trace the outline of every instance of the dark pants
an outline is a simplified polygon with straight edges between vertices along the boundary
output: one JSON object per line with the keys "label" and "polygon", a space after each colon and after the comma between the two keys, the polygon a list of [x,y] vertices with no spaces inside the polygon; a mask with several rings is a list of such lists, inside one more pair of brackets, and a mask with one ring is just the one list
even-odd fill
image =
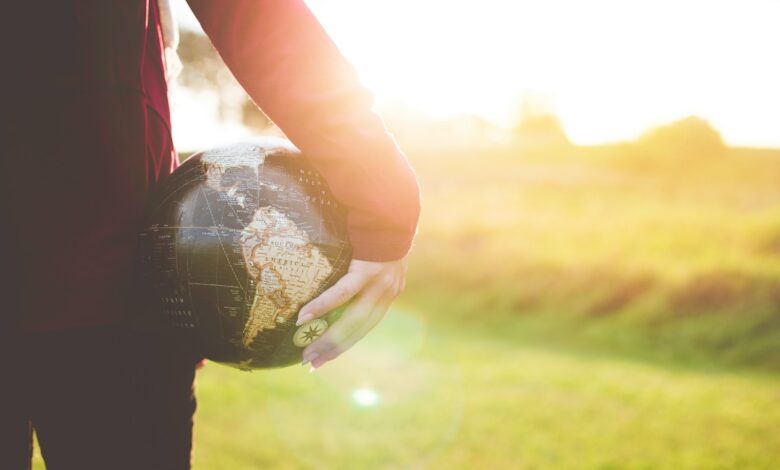
{"label": "dark pants", "polygon": [[172,348],[160,335],[137,332],[116,326],[0,337],[0,470],[29,469],[31,453],[31,432],[34,427],[48,469],[189,469],[195,401],[193,387],[196,356]]}

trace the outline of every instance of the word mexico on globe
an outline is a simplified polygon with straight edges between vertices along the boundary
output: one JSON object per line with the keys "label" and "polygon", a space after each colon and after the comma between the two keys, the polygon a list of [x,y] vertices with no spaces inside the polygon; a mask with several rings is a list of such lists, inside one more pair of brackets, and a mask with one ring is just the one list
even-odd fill
{"label": "word mexico on globe", "polygon": [[324,180],[291,143],[282,139],[264,138],[218,148],[193,155],[169,176],[155,192],[149,207],[146,228],[140,235],[143,267],[153,296],[151,300],[156,319],[173,333],[173,337],[193,347],[206,358],[246,370],[289,365],[301,361],[302,350],[325,331],[334,315],[295,326],[299,309],[334,283],[345,274],[351,259],[351,248],[347,239],[345,210],[334,199]]}

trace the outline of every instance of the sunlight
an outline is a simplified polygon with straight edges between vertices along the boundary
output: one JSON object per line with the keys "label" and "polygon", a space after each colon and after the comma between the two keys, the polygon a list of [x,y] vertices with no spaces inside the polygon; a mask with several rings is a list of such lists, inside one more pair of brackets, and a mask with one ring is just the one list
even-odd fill
{"label": "sunlight", "polygon": [[[527,97],[546,97],[573,143],[594,144],[634,138],[650,127],[695,114],[711,122],[731,145],[780,146],[780,28],[775,27],[780,14],[780,2],[769,0],[747,0],[740,2],[693,0],[596,0],[585,2],[570,0],[485,0],[478,2],[449,2],[442,0],[307,0],[309,4],[375,94],[379,110],[404,109],[440,119],[475,113],[504,128],[516,122],[519,103]],[[184,0],[175,0],[182,28],[200,29]]]}
{"label": "sunlight", "polygon": [[698,0],[578,1],[485,0],[481,2],[412,1],[312,0],[308,2],[377,96],[380,105],[399,103],[435,117],[474,112],[506,126],[515,120],[517,104],[523,96],[548,96],[568,133],[574,142],[585,144],[632,138],[651,126],[692,114],[700,115],[720,129],[729,143],[752,145],[780,145],[780,60],[780,31],[775,24],[780,15],[780,3],[764,0],[737,2],[707,2]]}
{"label": "sunlight", "polygon": [[372,389],[367,387],[363,387],[357,389],[353,391],[352,395],[352,399],[358,406],[365,407],[372,407],[378,404],[380,400],[378,393]]}

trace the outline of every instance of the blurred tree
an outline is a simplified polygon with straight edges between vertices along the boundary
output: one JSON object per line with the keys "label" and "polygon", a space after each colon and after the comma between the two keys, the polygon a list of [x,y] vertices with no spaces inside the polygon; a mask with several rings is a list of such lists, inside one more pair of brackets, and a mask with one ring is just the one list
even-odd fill
{"label": "blurred tree", "polygon": [[517,141],[525,146],[536,147],[554,147],[569,146],[570,142],[557,117],[546,100],[535,98],[526,98],[521,104],[518,122],[514,129],[514,135]]}
{"label": "blurred tree", "polygon": [[247,96],[241,107],[241,121],[245,126],[255,130],[262,130],[274,126],[272,122],[254,102]]}
{"label": "blurred tree", "polygon": [[182,86],[197,89],[215,89],[219,88],[220,79],[224,78],[224,72],[229,73],[208,39],[205,35],[189,31],[182,30],[178,53],[184,67],[178,79]]}
{"label": "blurred tree", "polygon": [[244,125],[255,130],[265,130],[274,124],[255,104],[248,96],[221,59],[208,38],[204,34],[183,30],[178,51],[183,67],[182,71],[178,79],[181,86],[197,91],[207,91],[215,93],[219,99],[219,117],[225,121],[238,120]]}
{"label": "blurred tree", "polygon": [[705,120],[695,116],[690,116],[669,124],[657,127],[646,132],[638,139],[637,143],[643,150],[648,151],[655,157],[666,156],[692,158],[708,158],[720,156],[724,153],[726,147],[719,132]]}

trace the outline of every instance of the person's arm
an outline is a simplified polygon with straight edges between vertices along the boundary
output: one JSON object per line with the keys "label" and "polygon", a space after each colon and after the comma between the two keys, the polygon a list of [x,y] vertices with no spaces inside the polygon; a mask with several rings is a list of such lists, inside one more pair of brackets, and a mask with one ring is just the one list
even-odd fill
{"label": "person's arm", "polygon": [[193,11],[224,61],[254,101],[308,158],[329,184],[334,195],[348,209],[348,229],[356,260],[387,261],[403,258],[409,250],[415,232],[419,210],[419,191],[414,173],[380,119],[371,109],[373,97],[359,82],[355,72],[302,0],[188,0]]}
{"label": "person's arm", "polygon": [[304,358],[316,367],[335,357],[365,335],[382,317],[403,286],[406,269],[406,257],[415,235],[420,208],[419,189],[414,172],[377,115],[371,109],[373,103],[371,95],[360,83],[355,72],[302,0],[187,0],[198,20],[227,65],[255,102],[308,158],[328,183],[335,197],[348,211],[348,230],[354,258],[349,271],[337,284],[302,308],[299,317],[300,322],[321,316],[348,301],[353,300],[338,322],[304,351]]}

